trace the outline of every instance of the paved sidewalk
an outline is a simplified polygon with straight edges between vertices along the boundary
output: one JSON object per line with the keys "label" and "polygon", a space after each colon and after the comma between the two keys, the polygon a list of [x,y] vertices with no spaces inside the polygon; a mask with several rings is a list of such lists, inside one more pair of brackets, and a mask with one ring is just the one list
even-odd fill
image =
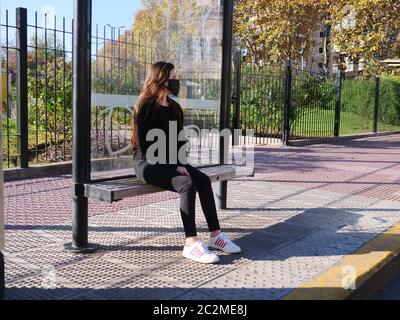
{"label": "paved sidewalk", "polygon": [[[178,212],[178,200],[175,193],[167,192],[125,200],[113,206],[90,200],[90,241],[102,245],[102,250],[93,255],[72,255],[64,252],[62,246],[71,237],[70,224],[71,201],[70,194],[70,177],[65,176],[6,183],[6,298],[11,299],[282,299],[329,270],[346,256],[350,255],[400,221],[400,135],[392,135],[304,147],[282,147],[262,146],[256,147],[256,174],[254,178],[242,179],[229,184],[228,209],[219,212],[222,226],[243,249],[243,255],[220,255],[221,261],[218,265],[200,265],[182,258],[182,226]],[[197,201],[199,231],[202,239],[207,240],[206,225]],[[306,289],[317,294],[325,289],[323,285]]]}

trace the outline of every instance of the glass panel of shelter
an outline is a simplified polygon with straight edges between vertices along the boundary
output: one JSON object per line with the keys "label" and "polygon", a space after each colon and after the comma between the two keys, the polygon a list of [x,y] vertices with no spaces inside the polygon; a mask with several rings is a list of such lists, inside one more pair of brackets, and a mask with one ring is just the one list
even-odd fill
{"label": "glass panel of shelter", "polygon": [[[222,62],[223,1],[215,0],[192,1],[188,0],[168,0],[161,2],[155,1],[125,0],[116,2],[107,2],[107,6],[119,6],[122,13],[131,10],[132,21],[126,25],[117,26],[105,21],[95,20],[92,27],[92,87],[91,120],[91,180],[134,174],[132,163],[131,133],[132,111],[149,69],[152,64],[158,61],[168,61],[176,66],[177,76],[181,81],[181,89],[178,101],[184,110],[185,120],[185,132],[190,138],[189,148],[191,161],[195,164],[207,164],[207,160],[202,162],[197,160],[201,154],[207,154],[198,150],[218,149],[218,134],[205,131],[219,128]],[[106,8],[93,5],[93,17],[105,17],[104,13],[95,12]]]}

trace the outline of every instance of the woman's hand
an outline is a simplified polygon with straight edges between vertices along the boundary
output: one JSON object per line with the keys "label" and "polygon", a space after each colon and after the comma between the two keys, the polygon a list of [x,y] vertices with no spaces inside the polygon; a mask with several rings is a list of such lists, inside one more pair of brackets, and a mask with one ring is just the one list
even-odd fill
{"label": "woman's hand", "polygon": [[186,168],[181,166],[178,166],[176,170],[179,173],[183,175],[189,176],[190,178],[190,175]]}

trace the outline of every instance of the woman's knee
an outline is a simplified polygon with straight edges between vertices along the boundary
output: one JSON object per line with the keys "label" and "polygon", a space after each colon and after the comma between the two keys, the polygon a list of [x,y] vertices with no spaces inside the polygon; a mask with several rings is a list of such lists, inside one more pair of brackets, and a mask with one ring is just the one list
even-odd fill
{"label": "woman's knee", "polygon": [[197,182],[199,188],[203,187],[207,187],[211,185],[211,181],[210,177],[205,174],[201,172],[200,173],[200,174],[195,177],[195,181]]}

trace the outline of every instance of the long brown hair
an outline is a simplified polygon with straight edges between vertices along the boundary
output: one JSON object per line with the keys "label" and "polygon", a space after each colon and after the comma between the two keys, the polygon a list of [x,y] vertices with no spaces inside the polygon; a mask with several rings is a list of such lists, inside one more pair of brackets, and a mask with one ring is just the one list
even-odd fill
{"label": "long brown hair", "polygon": [[[132,135],[131,140],[133,145],[138,144],[138,134],[136,128],[136,124],[138,120],[138,115],[145,102],[152,102],[155,109],[160,109],[162,101],[162,94],[165,89],[165,83],[169,80],[171,71],[176,67],[172,63],[162,62],[157,62],[151,66],[150,71],[145,81],[143,89],[141,93],[138,98],[133,111],[132,122]],[[170,99],[169,98],[170,105],[173,109],[177,117],[178,121],[182,121],[183,115],[182,109],[179,104]],[[147,112],[146,119],[148,116]]]}

